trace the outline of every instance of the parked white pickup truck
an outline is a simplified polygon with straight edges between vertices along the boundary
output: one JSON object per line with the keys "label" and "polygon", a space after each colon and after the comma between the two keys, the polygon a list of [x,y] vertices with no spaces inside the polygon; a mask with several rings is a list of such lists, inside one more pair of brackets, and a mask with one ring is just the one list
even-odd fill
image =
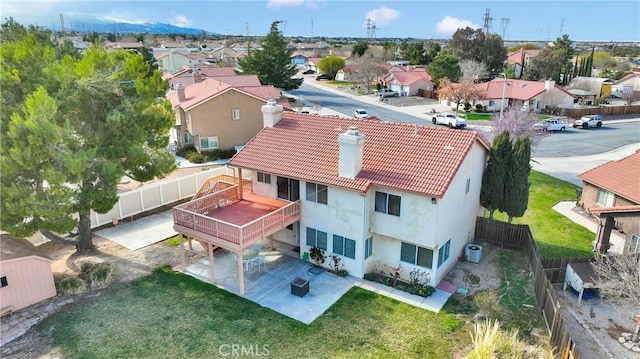
{"label": "parked white pickup truck", "polygon": [[570,125],[568,122],[563,120],[559,118],[549,118],[541,121],[533,126],[534,130],[548,132],[558,131],[562,132],[566,130]]}
{"label": "parked white pickup truck", "polygon": [[598,114],[593,114],[595,115],[586,115],[581,117],[581,118],[574,121],[573,126],[575,128],[580,128],[587,129],[591,127],[595,127],[598,128],[602,127],[602,116]]}
{"label": "parked white pickup truck", "polygon": [[462,128],[466,127],[466,119],[458,116],[455,113],[449,112],[436,113],[438,114],[433,115],[432,120],[433,124],[442,124],[446,125],[450,128]]}

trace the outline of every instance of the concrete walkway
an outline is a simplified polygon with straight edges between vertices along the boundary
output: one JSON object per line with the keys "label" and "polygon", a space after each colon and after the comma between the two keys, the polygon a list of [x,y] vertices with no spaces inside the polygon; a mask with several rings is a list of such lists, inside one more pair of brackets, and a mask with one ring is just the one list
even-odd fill
{"label": "concrete walkway", "polygon": [[[558,203],[552,208],[556,211],[560,213],[574,222],[583,226],[595,234],[597,233],[599,220],[583,210],[575,207],[575,201],[563,201]],[[610,244],[611,246],[609,250],[611,252],[622,254],[624,249],[625,241],[625,237],[613,229],[610,238]]]}

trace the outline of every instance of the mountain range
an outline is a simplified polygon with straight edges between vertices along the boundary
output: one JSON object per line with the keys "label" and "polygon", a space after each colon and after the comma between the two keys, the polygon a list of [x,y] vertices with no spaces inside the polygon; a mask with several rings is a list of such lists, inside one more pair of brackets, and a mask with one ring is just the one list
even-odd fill
{"label": "mountain range", "polygon": [[[218,35],[215,33],[196,28],[185,27],[181,27],[165,23],[134,23],[87,16],[65,16],[65,30],[68,32],[73,31],[85,33],[88,32],[109,33],[113,32],[122,34],[125,33],[140,33],[163,34],[173,34],[196,35],[204,33],[211,35]],[[61,30],[58,28],[55,30]]]}

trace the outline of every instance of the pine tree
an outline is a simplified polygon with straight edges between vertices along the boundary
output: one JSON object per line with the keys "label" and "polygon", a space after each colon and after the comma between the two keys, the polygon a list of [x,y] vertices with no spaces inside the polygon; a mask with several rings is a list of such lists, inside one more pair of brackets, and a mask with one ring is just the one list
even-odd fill
{"label": "pine tree", "polygon": [[503,212],[507,213],[509,223],[511,223],[513,218],[523,216],[528,206],[529,190],[530,184],[528,181],[531,169],[530,161],[531,153],[531,144],[528,137],[520,137],[515,139],[513,144],[508,172],[505,185],[505,206]]}
{"label": "pine tree", "polygon": [[264,85],[272,85],[277,88],[285,90],[290,90],[298,88],[302,83],[303,79],[300,78],[296,79],[292,78],[297,72],[296,66],[291,62],[293,49],[287,48],[287,42],[278,27],[280,20],[272,23],[270,31],[264,38],[261,43],[261,49],[256,49],[250,52],[245,58],[238,61],[241,71],[245,74],[256,74],[260,81]]}
{"label": "pine tree", "polygon": [[505,187],[508,169],[511,153],[511,144],[508,131],[504,131],[494,139],[490,153],[488,162],[483,175],[480,199],[482,206],[489,210],[491,219],[493,219],[493,215],[496,209],[502,211],[505,207]]}

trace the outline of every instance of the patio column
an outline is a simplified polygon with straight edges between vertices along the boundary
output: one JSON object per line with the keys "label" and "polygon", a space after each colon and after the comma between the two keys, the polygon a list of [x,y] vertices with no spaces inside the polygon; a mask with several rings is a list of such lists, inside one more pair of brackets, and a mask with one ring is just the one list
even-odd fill
{"label": "patio column", "polygon": [[238,196],[239,200],[242,200],[243,198],[243,186],[242,169],[240,168],[238,168],[238,189],[239,191]]}
{"label": "patio column", "polygon": [[241,251],[239,251],[238,254],[238,259],[239,279],[239,291],[240,295],[244,295],[244,280],[243,255]]}
{"label": "patio column", "polygon": [[208,243],[210,266],[210,281],[212,284],[215,283],[215,274],[214,255],[214,250],[213,245],[212,243]]}
{"label": "patio column", "polygon": [[191,252],[193,249],[192,244],[192,240],[193,238],[189,236],[187,237],[188,239],[188,247]]}
{"label": "patio column", "polygon": [[610,238],[612,229],[615,223],[613,216],[607,216],[604,220],[604,225],[600,219],[599,221],[596,241],[594,249],[600,253],[606,253],[610,247]]}
{"label": "patio column", "polygon": [[182,272],[183,270],[184,272],[186,264],[185,257],[185,253],[183,239],[183,234],[181,233],[178,234],[179,240],[180,251],[181,265],[180,267]]}

